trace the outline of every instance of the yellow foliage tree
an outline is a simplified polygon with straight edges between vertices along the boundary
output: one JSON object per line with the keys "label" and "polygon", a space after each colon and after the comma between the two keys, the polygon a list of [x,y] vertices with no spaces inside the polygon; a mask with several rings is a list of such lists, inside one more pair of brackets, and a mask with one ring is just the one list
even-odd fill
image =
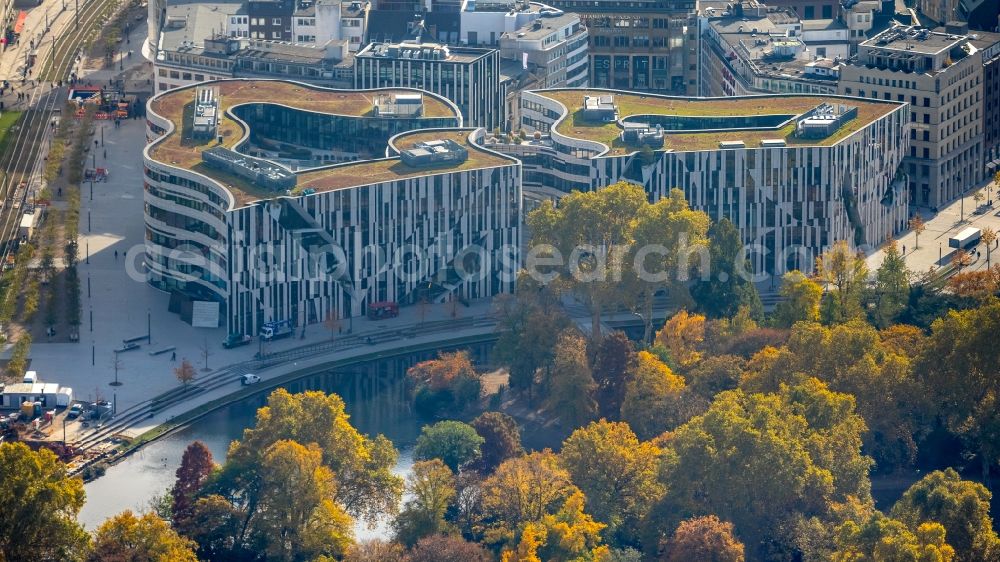
{"label": "yellow foliage tree", "polygon": [[690,314],[685,310],[681,310],[667,321],[664,326],[656,335],[655,339],[656,343],[663,345],[668,351],[671,360],[681,367],[689,367],[701,360],[702,354],[699,350],[699,346],[704,342],[705,334],[705,316],[698,314]]}

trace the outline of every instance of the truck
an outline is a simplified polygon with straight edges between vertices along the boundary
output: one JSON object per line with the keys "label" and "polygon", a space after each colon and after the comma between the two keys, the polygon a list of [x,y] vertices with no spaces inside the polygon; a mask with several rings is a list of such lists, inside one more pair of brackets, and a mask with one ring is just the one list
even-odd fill
{"label": "truck", "polygon": [[948,240],[949,248],[964,249],[974,246],[979,243],[981,236],[981,231],[979,228],[969,227],[964,229]]}
{"label": "truck", "polygon": [[265,323],[260,332],[261,339],[265,341],[270,341],[291,336],[294,332],[294,327],[291,320],[282,320],[280,321],[274,321]]}
{"label": "truck", "polygon": [[235,333],[230,333],[222,344],[225,349],[229,349],[246,345],[252,342],[252,336]]}

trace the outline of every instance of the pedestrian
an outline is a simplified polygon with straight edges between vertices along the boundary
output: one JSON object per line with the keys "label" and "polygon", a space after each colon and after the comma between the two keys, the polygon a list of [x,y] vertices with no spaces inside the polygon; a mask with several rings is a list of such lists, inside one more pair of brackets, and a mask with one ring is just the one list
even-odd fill
{"label": "pedestrian", "polygon": [[171,361],[174,362],[176,361],[176,353],[174,350],[171,355]]}
{"label": "pedestrian", "polygon": [[902,252],[905,256],[906,251],[906,247],[904,244],[902,248]]}
{"label": "pedestrian", "polygon": [[114,257],[116,261],[118,258],[118,252],[116,249],[114,252]]}

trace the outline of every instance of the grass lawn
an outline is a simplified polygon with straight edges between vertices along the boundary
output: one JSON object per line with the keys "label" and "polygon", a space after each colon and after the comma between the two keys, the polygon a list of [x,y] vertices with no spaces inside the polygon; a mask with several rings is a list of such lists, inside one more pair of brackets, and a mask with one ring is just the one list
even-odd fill
{"label": "grass lawn", "polygon": [[8,133],[13,125],[18,122],[21,116],[21,112],[15,111],[3,111],[0,115],[0,154],[6,153],[8,141]]}

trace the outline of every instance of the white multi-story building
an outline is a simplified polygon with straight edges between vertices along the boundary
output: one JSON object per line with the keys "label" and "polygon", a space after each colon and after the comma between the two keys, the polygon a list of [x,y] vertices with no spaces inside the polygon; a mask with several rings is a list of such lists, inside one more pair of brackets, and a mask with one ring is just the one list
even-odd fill
{"label": "white multi-story building", "polygon": [[[520,162],[479,145],[482,130],[460,128],[463,120],[455,104],[428,92],[394,89],[368,91],[330,90],[291,81],[227,80],[160,93],[148,102],[148,145],[144,152],[148,283],[176,295],[182,312],[215,307],[231,333],[256,334],[264,322],[290,320],[296,327],[334,317],[351,317],[365,314],[371,304],[390,300],[403,304],[437,299],[486,297],[511,289],[518,265],[510,250],[520,245]],[[353,162],[335,162],[327,157],[335,146],[358,153]],[[181,139],[180,130],[198,131],[191,139]]]}
{"label": "white multi-story building", "polygon": [[838,92],[847,95],[909,103],[911,107],[910,145],[904,164],[908,178],[911,204],[939,209],[979,183],[983,176],[984,137],[983,124],[983,57],[968,36],[913,27],[898,26],[889,29],[862,43],[856,57],[842,67]]}
{"label": "white multi-story building", "polygon": [[[811,270],[816,256],[837,240],[846,240],[857,246],[876,245],[907,227],[908,194],[897,172],[909,148],[910,108],[904,103],[833,96],[785,95],[715,98],[681,98],[605,90],[557,89],[521,93],[521,126],[529,132],[529,140],[517,145],[493,145],[523,159],[525,192],[557,194],[574,190],[594,190],[624,179],[642,185],[654,199],[667,195],[672,188],[682,188],[693,208],[706,212],[713,220],[728,218],[740,229],[754,272],[779,275],[791,269]],[[532,139],[534,130],[543,138]]]}

